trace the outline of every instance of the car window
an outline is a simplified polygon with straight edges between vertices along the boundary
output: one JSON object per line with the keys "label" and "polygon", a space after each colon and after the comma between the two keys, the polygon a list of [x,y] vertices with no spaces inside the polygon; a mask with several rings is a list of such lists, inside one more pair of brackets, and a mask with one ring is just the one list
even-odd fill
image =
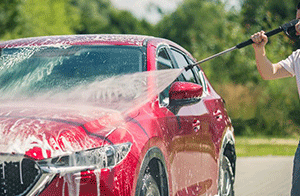
{"label": "car window", "polygon": [[6,48],[2,50],[0,58],[0,92],[13,92],[20,91],[21,94],[31,95],[35,93],[46,92],[50,90],[67,90],[73,87],[98,80],[99,81],[113,76],[137,72],[141,72],[144,58],[143,53],[139,47],[121,46],[99,46],[79,45],[66,47],[52,46]]}
{"label": "car window", "polygon": [[[178,68],[183,68],[189,64],[194,63],[191,59],[179,51],[175,49],[167,50],[169,49],[164,48],[160,48],[157,53],[157,54],[156,60],[157,70],[169,69]],[[178,81],[184,81],[196,83],[202,85],[202,80],[200,74],[201,74],[201,70],[199,67],[195,66],[192,70],[185,71],[175,80]],[[161,106],[165,106],[169,105],[169,90],[171,86],[170,84],[165,90],[160,93],[159,97],[159,101]],[[173,60],[177,61],[176,62],[175,65],[171,58],[169,54],[171,54],[168,52],[171,52],[173,56]]]}
{"label": "car window", "polygon": [[[186,58],[185,55],[178,51],[174,49],[171,50],[174,57],[179,67],[179,68],[183,68],[187,66],[189,63]],[[183,71],[182,75],[183,75],[185,81],[190,82],[197,83],[197,80],[196,80],[192,71],[193,70],[189,70],[187,71]]]}
{"label": "car window", "polygon": [[200,68],[197,69],[200,71],[196,72],[199,74],[201,83],[202,83],[203,89],[203,90],[207,95],[208,91],[207,84],[205,80],[204,73]]}
{"label": "car window", "polygon": [[[199,83],[202,87],[203,85],[203,83],[201,79],[200,73],[201,69],[197,66],[195,66],[193,67],[193,71],[196,81],[197,79],[198,85]],[[187,59],[189,63],[190,64],[194,64],[195,62],[195,61],[188,57],[187,58]]]}
{"label": "car window", "polygon": [[169,69],[173,68],[171,60],[166,50],[166,49],[163,48],[159,50],[157,58],[157,69],[160,70],[165,69]]}
{"label": "car window", "polygon": [[[157,56],[157,60],[156,65],[157,63],[157,69],[159,70],[168,69],[172,69],[173,67],[173,65],[170,57],[166,49],[164,48],[160,48],[158,51]],[[160,105],[165,106],[167,106],[169,103],[169,90],[171,86],[170,84],[167,88],[162,91],[159,95],[159,99]]]}

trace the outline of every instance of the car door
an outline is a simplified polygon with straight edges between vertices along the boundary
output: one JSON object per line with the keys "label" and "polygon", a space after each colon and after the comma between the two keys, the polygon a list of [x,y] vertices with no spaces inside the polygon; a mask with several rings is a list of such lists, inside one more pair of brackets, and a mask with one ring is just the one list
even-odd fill
{"label": "car door", "polygon": [[[168,159],[170,163],[170,172],[172,183],[172,187],[173,193],[177,192],[177,191],[185,186],[181,184],[181,173],[185,171],[182,168],[182,163],[181,165],[182,154],[185,150],[185,137],[184,139],[185,134],[184,129],[182,126],[186,126],[186,124],[182,123],[182,119],[177,115],[169,109],[169,91],[172,84],[171,83],[168,87],[159,94],[159,105],[160,109],[159,111],[163,114],[158,114],[158,120],[162,130],[163,137],[166,142],[167,152]],[[156,66],[158,70],[171,69],[176,68],[174,63],[171,59],[168,50],[168,46],[162,46],[157,49]]]}
{"label": "car door", "polygon": [[[212,191],[217,190],[218,169],[218,165],[219,151],[217,144],[221,142],[219,138],[222,138],[222,132],[220,132],[221,127],[224,128],[221,124],[223,125],[222,114],[218,108],[216,103],[219,103],[219,99],[215,95],[210,92],[208,86],[208,82],[205,77],[203,70],[198,67],[194,67],[195,75],[201,82],[203,86],[203,96],[201,102],[198,106],[199,106],[198,110],[202,110],[199,108],[205,108],[207,114],[203,114],[197,117],[201,123],[201,137],[200,141],[201,145],[201,163],[202,161],[201,168],[202,168],[201,173],[201,177],[203,182],[212,183],[211,187],[207,187],[207,192],[209,193]],[[197,106],[194,107],[197,109]]]}
{"label": "car door", "polygon": [[[170,161],[170,171],[172,179],[172,192],[176,195],[183,195],[180,193],[188,187],[188,183],[189,177],[188,172],[190,172],[189,168],[189,164],[185,164],[188,159],[189,153],[187,153],[185,140],[186,140],[192,132],[189,131],[193,129],[192,124],[193,122],[189,115],[191,112],[189,107],[181,107],[179,111],[173,111],[169,106],[169,91],[172,84],[170,84],[166,89],[159,94],[159,103],[162,111],[166,110],[169,112],[165,112],[164,118],[160,118],[160,124],[163,125],[165,124],[164,132],[165,138],[168,138],[169,144],[167,145],[168,151],[168,158]],[[158,70],[167,69],[171,69],[178,68],[178,66],[168,47],[166,46],[164,47],[160,47],[157,52],[157,60],[156,64]],[[175,82],[180,81],[185,81],[183,75],[180,75]]]}
{"label": "car door", "polygon": [[[202,100],[200,102],[190,105],[182,106],[175,114],[180,125],[180,127],[177,134],[179,134],[182,142],[184,142],[184,146],[181,151],[176,153],[176,156],[173,160],[175,164],[172,170],[173,175],[177,181],[173,182],[174,192],[178,195],[200,195],[205,193],[212,185],[212,179],[203,177],[204,173],[202,167],[203,162],[202,159],[203,150],[202,133],[203,129],[208,129],[209,125],[209,121],[208,112]],[[183,68],[190,63],[188,57],[181,51],[175,48],[171,48],[168,52],[169,52],[174,65],[179,68]],[[201,85],[199,78],[195,77],[195,73],[194,70],[183,71],[181,76],[176,80],[180,81],[196,83],[196,84]]]}

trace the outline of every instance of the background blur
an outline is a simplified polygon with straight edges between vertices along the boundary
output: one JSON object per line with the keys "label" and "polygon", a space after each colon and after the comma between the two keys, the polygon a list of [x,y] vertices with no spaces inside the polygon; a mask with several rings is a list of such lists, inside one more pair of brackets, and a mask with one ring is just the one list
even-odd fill
{"label": "background blur", "polygon": [[[250,38],[251,34],[261,30],[270,31],[295,18],[297,0],[274,0],[270,1],[252,0],[172,0],[127,0],[42,0],[0,0],[0,40],[50,35],[112,33],[125,34],[139,34],[150,35],[167,38],[183,46],[199,60],[229,48]],[[295,78],[291,78],[274,81],[263,81],[260,77],[255,65],[254,52],[251,46],[231,52],[201,65],[214,87],[225,100],[234,126],[236,135],[251,136],[261,136],[294,137],[299,136],[300,114],[300,107]],[[267,47],[268,56],[274,63],[286,57],[300,45],[291,41],[283,32],[270,38]]]}

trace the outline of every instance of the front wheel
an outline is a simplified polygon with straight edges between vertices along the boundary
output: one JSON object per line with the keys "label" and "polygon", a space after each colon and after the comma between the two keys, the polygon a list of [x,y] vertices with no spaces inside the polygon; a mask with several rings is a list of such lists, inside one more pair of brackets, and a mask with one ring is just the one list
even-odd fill
{"label": "front wheel", "polygon": [[160,196],[160,193],[159,188],[156,182],[150,174],[148,173],[149,174],[145,174],[142,180],[141,191],[140,196]]}
{"label": "front wheel", "polygon": [[229,160],[226,156],[223,156],[223,157],[220,163],[219,182],[219,195],[222,196],[234,196],[234,192],[233,185],[234,181],[233,172],[231,164]]}

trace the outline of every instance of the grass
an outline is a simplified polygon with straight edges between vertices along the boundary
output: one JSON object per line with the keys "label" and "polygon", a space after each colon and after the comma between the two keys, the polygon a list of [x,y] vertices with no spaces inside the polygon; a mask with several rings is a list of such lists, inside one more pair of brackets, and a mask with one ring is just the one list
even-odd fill
{"label": "grass", "polygon": [[240,137],[236,137],[236,153],[238,157],[253,156],[294,156],[296,149],[298,145],[299,141],[298,139],[288,138],[254,138]]}

